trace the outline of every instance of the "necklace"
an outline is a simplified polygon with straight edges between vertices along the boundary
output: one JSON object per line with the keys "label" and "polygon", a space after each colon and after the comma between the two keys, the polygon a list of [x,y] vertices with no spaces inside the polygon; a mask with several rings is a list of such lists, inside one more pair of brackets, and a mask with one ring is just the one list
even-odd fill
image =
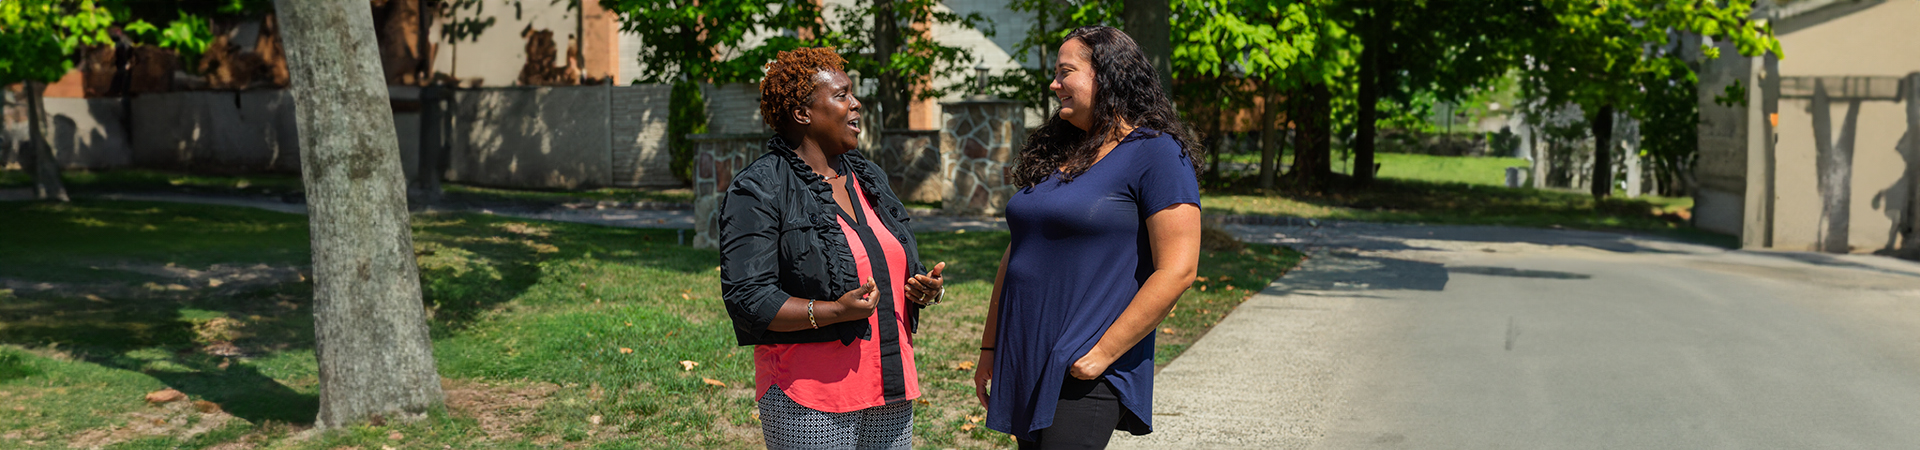
{"label": "necklace", "polygon": [[825,180],[829,182],[843,177],[846,171],[841,168],[842,163],[839,161],[834,161],[829,163],[829,168],[835,172],[832,176],[822,175]]}

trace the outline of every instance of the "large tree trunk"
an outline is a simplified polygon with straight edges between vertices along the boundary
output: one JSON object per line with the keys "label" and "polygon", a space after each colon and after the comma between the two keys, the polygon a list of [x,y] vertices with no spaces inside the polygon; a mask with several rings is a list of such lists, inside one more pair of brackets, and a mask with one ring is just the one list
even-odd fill
{"label": "large tree trunk", "polygon": [[1374,12],[1362,16],[1363,49],[1360,58],[1359,82],[1357,96],[1356,134],[1353,151],[1355,159],[1352,174],[1361,185],[1369,184],[1374,178],[1377,109],[1382,77],[1381,63],[1385,56],[1388,39],[1387,32],[1389,28],[1391,2],[1382,2],[1375,6]]}
{"label": "large tree trunk", "polygon": [[44,133],[45,120],[44,93],[46,86],[43,82],[28,82],[25,87],[28,102],[29,130],[29,140],[26,154],[30,157],[36,195],[36,199],[66,202],[70,200],[60,176],[58,163]]}
{"label": "large tree trunk", "polygon": [[1281,149],[1281,125],[1279,121],[1281,107],[1271,82],[1261,82],[1260,95],[1262,99],[1260,134],[1261,161],[1258,176],[1259,187],[1264,190],[1273,188],[1277,175]]}
{"label": "large tree trunk", "polygon": [[1288,102],[1297,106],[1289,116],[1295,123],[1294,147],[1295,151],[1294,165],[1288,175],[1294,185],[1311,190],[1325,189],[1331,176],[1331,94],[1327,85],[1316,83],[1303,90],[1296,101]]}
{"label": "large tree trunk", "polygon": [[875,95],[879,97],[880,109],[880,125],[882,130],[905,130],[910,128],[910,105],[912,93],[904,79],[896,71],[884,69],[902,44],[898,16],[893,0],[875,0],[873,22],[874,60],[884,68],[876,74],[862,74],[862,76],[877,76]]}
{"label": "large tree trunk", "polygon": [[1123,7],[1123,25],[1127,34],[1134,39],[1155,69],[1162,89],[1170,92],[1172,81],[1170,61],[1171,53],[1170,28],[1170,2],[1150,0],[1125,0]]}
{"label": "large tree trunk", "polygon": [[313,262],[316,357],[318,361],[320,405],[315,426],[323,428],[339,427],[374,418],[414,419],[445,401],[432,355],[411,236],[400,157],[368,6],[364,0],[276,0],[276,8],[284,28],[311,229]]}
{"label": "large tree trunk", "polygon": [[1594,154],[1590,187],[1591,194],[1597,199],[1610,197],[1612,189],[1612,169],[1611,150],[1614,109],[1612,105],[1606,105],[1599,108],[1591,122],[1592,128],[1591,132],[1594,138]]}

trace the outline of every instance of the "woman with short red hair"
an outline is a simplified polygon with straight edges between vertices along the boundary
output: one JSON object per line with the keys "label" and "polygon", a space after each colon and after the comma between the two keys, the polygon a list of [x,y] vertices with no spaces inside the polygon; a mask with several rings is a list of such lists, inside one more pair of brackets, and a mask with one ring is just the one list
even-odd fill
{"label": "woman with short red hair", "polygon": [[756,389],[764,437],[769,449],[826,448],[892,449],[912,447],[912,400],[920,396],[911,343],[920,309],[941,300],[943,263],[928,271],[921,265],[904,206],[891,191],[885,174],[856,151],[862,111],[840,57],[830,49],[810,48],[779,53],[762,82],[761,115],[777,134],[766,142],[767,153],[740,171],[728,187],[718,215],[723,295],[740,345],[755,345]]}

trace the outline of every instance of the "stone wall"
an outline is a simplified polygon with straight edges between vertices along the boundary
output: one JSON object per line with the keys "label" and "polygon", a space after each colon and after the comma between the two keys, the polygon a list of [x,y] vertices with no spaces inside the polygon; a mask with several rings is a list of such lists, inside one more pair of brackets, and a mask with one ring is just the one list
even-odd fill
{"label": "stone wall", "polygon": [[951,179],[948,175],[941,150],[941,131],[936,130],[881,131],[880,144],[867,156],[887,174],[890,186],[903,201],[931,203],[943,201],[951,189]]}
{"label": "stone wall", "polygon": [[766,152],[764,145],[770,134],[709,134],[688,136],[695,147],[694,177],[695,235],[692,245],[698,248],[717,248],[717,211],[725,190],[732,180],[733,174]]}
{"label": "stone wall", "polygon": [[944,170],[950,178],[951,186],[943,201],[943,213],[949,215],[999,215],[1015,189],[1005,182],[1005,169],[1022,146],[1026,137],[1023,107],[1017,102],[996,99],[942,103],[945,127],[941,130],[941,151]]}

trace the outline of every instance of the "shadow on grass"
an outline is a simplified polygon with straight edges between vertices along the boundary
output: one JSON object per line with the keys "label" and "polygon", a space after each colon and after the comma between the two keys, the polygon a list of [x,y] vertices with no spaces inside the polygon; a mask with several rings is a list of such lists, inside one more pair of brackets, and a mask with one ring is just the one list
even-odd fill
{"label": "shadow on grass", "polygon": [[[309,423],[316,413],[311,284],[307,280],[307,219],[303,216],[217,206],[94,201],[62,205],[0,202],[0,228],[34,238],[0,241],[0,282],[32,287],[13,294],[0,290],[0,343],[66,353],[77,361],[144,374],[196,398],[214,402],[233,415],[254,422]],[[718,257],[675,245],[673,230],[630,230],[568,224],[554,224],[471,214],[427,214],[414,217],[414,240],[420,263],[423,293],[436,338],[460,332],[485,312],[522,297],[543,280],[549,267],[578,259],[607,258],[677,272],[711,271]],[[236,284],[211,288],[203,278],[168,279],[172,270],[191,272],[216,264],[243,267],[262,265],[296,269],[301,280],[235,290]],[[115,269],[130,266],[157,270],[160,275]]]}
{"label": "shadow on grass", "polygon": [[[195,398],[213,402],[232,415],[256,423],[271,421],[290,423],[309,423],[317,411],[317,398],[313,394],[300,392],[260,372],[255,366],[244,362],[241,349],[251,347],[311,347],[311,329],[310,310],[281,311],[270,301],[279,294],[262,292],[233,298],[206,299],[193,296],[137,298],[78,298],[50,296],[7,297],[0,315],[0,343],[62,352],[78,361],[144,374]],[[208,323],[231,323],[235,328],[210,333]],[[288,333],[306,336],[304,343],[279,341]],[[207,342],[209,333],[222,338],[244,336],[234,341]],[[226,317],[254,318],[248,323]],[[305,325],[305,334],[296,328]]]}

